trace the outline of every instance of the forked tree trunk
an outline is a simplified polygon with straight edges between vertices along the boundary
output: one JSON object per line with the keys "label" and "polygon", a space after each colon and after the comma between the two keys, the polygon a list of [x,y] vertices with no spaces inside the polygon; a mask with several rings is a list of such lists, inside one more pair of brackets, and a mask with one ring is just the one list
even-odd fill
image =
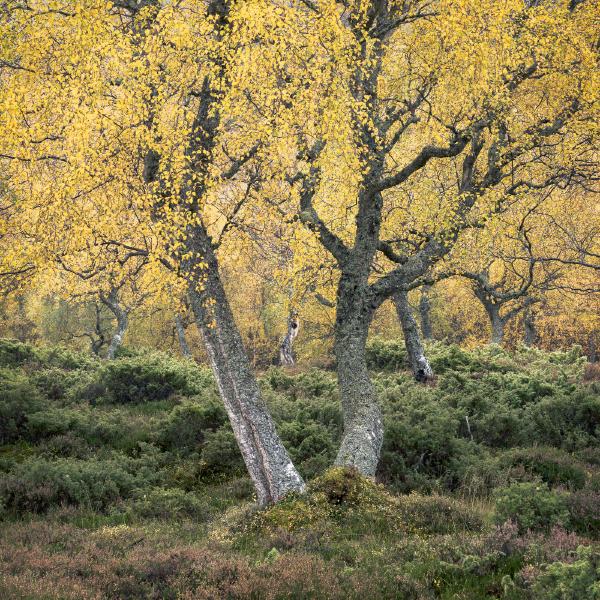
{"label": "forked tree trunk", "polygon": [[433,339],[433,336],[431,320],[431,307],[429,293],[432,286],[424,285],[421,291],[421,295],[419,305],[419,309],[422,335],[425,340],[429,340]]}
{"label": "forked tree trunk", "polygon": [[342,274],[339,286],[335,330],[335,341],[334,346],[337,365],[338,382],[344,417],[344,432],[336,460],[337,465],[356,467],[363,475],[374,477],[378,465],[383,437],[383,428],[382,417],[377,395],[367,368],[366,355],[366,342],[374,308],[370,306],[367,291],[351,279]]}
{"label": "forked tree trunk", "polygon": [[408,300],[408,295],[406,290],[399,290],[394,294],[393,299],[401,326],[403,331],[410,368],[416,381],[423,383],[430,382],[433,378],[433,371],[425,354],[422,342],[421,341],[417,324]]}
{"label": "forked tree trunk", "polygon": [[474,291],[475,296],[479,299],[485,310],[489,320],[491,329],[490,344],[502,344],[504,337],[504,330],[507,319],[501,316],[500,311],[502,304],[494,301],[491,298],[484,290],[475,286]]}
{"label": "forked tree trunk", "polygon": [[101,300],[112,312],[117,322],[117,327],[111,339],[107,352],[107,358],[110,360],[114,359],[118,350],[122,345],[128,325],[128,321],[129,309],[122,307],[119,302],[116,291],[112,290],[107,297],[103,294],[100,295]]}
{"label": "forked tree trunk", "polygon": [[192,247],[197,256],[201,256],[204,265],[187,265],[191,307],[204,342],[213,372],[243,458],[256,489],[258,503],[262,506],[278,501],[288,492],[305,490],[304,482],[294,466],[276,431],[275,425],[266,407],[223,288],[219,273],[217,260],[208,235],[202,226],[197,226],[193,232]]}
{"label": "forked tree trunk", "polygon": [[176,314],[175,319],[175,325],[177,333],[179,343],[182,354],[184,357],[191,358],[192,354],[186,339],[185,330],[180,314]]}
{"label": "forked tree trunk", "polygon": [[286,335],[280,346],[280,353],[279,357],[281,366],[293,366],[295,363],[295,359],[293,349],[293,344],[299,332],[299,325],[298,314],[296,311],[292,311],[288,319],[288,327]]}

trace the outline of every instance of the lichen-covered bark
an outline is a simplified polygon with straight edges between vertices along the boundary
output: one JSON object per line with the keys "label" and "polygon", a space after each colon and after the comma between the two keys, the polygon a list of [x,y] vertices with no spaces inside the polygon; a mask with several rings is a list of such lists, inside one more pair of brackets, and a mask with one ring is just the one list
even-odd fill
{"label": "lichen-covered bark", "polygon": [[500,307],[494,303],[489,301],[483,303],[490,321],[491,333],[490,343],[495,344],[502,344],[504,337],[504,327],[505,323],[500,314]]}
{"label": "lichen-covered bark", "polygon": [[175,325],[179,343],[181,351],[184,356],[189,358],[192,357],[192,354],[186,339],[185,330],[181,317],[178,313],[175,317]]}
{"label": "lichen-covered bark", "polygon": [[186,263],[185,267],[188,274],[190,304],[207,351],[214,375],[244,461],[255,486],[259,506],[279,501],[287,492],[304,490],[304,482],[294,466],[278,435],[273,421],[263,400],[222,285],[216,258],[209,237],[201,225],[194,228],[189,243],[194,252],[203,259],[195,264]]}
{"label": "lichen-covered bark", "polygon": [[408,300],[408,295],[406,290],[398,290],[393,297],[394,303],[403,332],[410,366],[416,381],[424,383],[433,380],[433,371],[425,354],[424,348],[420,337],[418,327]]}
{"label": "lichen-covered bark", "polygon": [[431,285],[424,285],[421,291],[421,295],[419,303],[419,310],[421,325],[421,329],[424,340],[429,340],[433,339],[433,333],[431,321],[431,306],[429,294]]}
{"label": "lichen-covered bark", "polygon": [[337,465],[356,467],[363,475],[374,476],[379,460],[383,436],[383,428],[382,417],[377,395],[367,368],[365,349],[368,332],[373,312],[368,293],[354,280],[343,275],[339,284],[334,346],[337,365],[338,380],[344,419],[344,432],[336,460]]}
{"label": "lichen-covered bark", "polygon": [[115,317],[117,325],[110,342],[107,352],[107,358],[110,360],[114,359],[117,351],[121,347],[128,325],[128,319],[129,311],[127,308],[123,308],[120,304],[115,290],[113,290],[107,295],[101,294],[101,300],[111,311]]}
{"label": "lichen-covered bark", "polygon": [[[221,121],[221,101],[229,83],[229,54],[217,52],[213,56],[211,73],[205,76],[196,95],[198,103],[185,152],[192,168],[180,181],[180,210],[196,215],[182,233],[185,260],[178,253],[173,257],[181,273],[187,280],[190,305],[205,345],[215,379],[235,436],[246,466],[255,486],[259,505],[264,505],[278,501],[289,491],[304,491],[304,482],[294,466],[276,431],[274,423],[264,403],[221,281],[214,244],[202,221],[202,203],[207,191],[207,186]],[[214,39],[221,41],[228,30],[232,3],[224,0],[210,0],[205,7],[211,18]],[[147,183],[154,183],[162,193],[169,193],[159,182],[157,166],[163,158],[148,152],[144,168],[144,176]],[[245,162],[240,156],[230,177],[234,176]]]}

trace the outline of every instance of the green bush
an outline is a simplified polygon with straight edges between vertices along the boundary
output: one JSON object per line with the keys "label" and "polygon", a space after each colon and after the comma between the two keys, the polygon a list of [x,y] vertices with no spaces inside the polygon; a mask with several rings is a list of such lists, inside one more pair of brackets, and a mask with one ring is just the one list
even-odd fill
{"label": "green bush", "polygon": [[583,488],[586,482],[586,471],[573,457],[566,453],[551,447],[536,447],[532,448],[523,448],[515,449],[503,454],[500,461],[500,467],[510,467],[521,466],[527,471],[538,476],[551,487],[558,486],[566,487],[572,490],[577,490]]}
{"label": "green bush", "polygon": [[600,539],[600,491],[584,489],[573,493],[568,497],[568,507],[570,515],[570,522],[573,530],[582,535],[596,539]]}
{"label": "green bush", "polygon": [[4,368],[0,368],[0,445],[7,444],[26,437],[28,424],[32,414],[42,409],[43,403],[39,395],[38,391],[25,374]]}
{"label": "green bush", "polygon": [[546,484],[525,482],[498,489],[495,493],[495,518],[497,523],[502,523],[508,520],[514,520],[522,533],[528,530],[548,530],[555,525],[567,526],[569,522],[569,515],[566,494],[551,491]]}
{"label": "green bush", "polygon": [[600,443],[600,396],[592,393],[582,385],[571,392],[543,399],[539,402],[528,407],[524,416],[525,432],[530,439],[538,443],[565,449],[571,451],[579,450],[588,447],[598,447]]}
{"label": "green bush", "polygon": [[480,360],[475,352],[469,352],[454,344],[449,345],[437,344],[428,348],[430,364],[435,373],[442,374],[448,371],[478,371],[484,368],[483,362]]}
{"label": "green bush", "polygon": [[34,458],[19,465],[0,482],[0,498],[7,509],[17,513],[32,512],[43,512],[54,506],[63,504],[80,505],[96,509],[103,509],[117,500],[130,494],[136,486],[136,477],[125,469],[116,461],[109,461],[62,459],[54,461],[38,458]]}
{"label": "green bush", "polygon": [[72,370],[91,367],[96,364],[97,360],[85,353],[78,353],[60,346],[40,347],[15,340],[5,339],[0,339],[0,366],[14,367],[24,365],[40,368],[56,367],[62,369]]}
{"label": "green bush", "polygon": [[85,440],[71,432],[55,435],[44,442],[38,447],[41,456],[54,458],[59,457],[85,459],[89,458],[93,455],[93,450]]}
{"label": "green bush", "polygon": [[81,382],[82,374],[80,370],[67,371],[56,367],[48,369],[38,370],[31,373],[30,378],[32,382],[42,395],[49,400],[54,401],[67,399],[69,392]]}
{"label": "green bush", "polygon": [[335,377],[333,374],[315,369],[314,368],[294,376],[288,374],[283,370],[272,366],[267,372],[264,377],[264,381],[268,384],[271,389],[275,391],[285,391],[288,397],[295,400],[301,398],[305,399],[309,398],[313,399],[321,397],[331,396],[337,393],[337,386]]}
{"label": "green bush", "polygon": [[37,412],[29,416],[27,426],[27,439],[33,442],[39,442],[54,437],[68,434],[82,439],[87,445],[97,448],[105,446],[125,450],[131,450],[136,448],[138,442],[149,442],[153,436],[153,431],[156,427],[155,420],[142,416],[132,416],[117,410],[102,410],[85,405],[78,407],[52,407]]}
{"label": "green bush", "polygon": [[106,391],[106,397],[108,401],[121,404],[146,402],[166,399],[174,393],[189,395],[205,393],[213,388],[212,380],[205,371],[200,369],[190,362],[180,362],[165,355],[155,354],[150,354],[131,357],[126,357],[107,362],[101,370],[99,382]]}
{"label": "green bush", "polygon": [[244,463],[236,440],[230,427],[223,427],[213,431],[207,431],[205,435],[205,442],[203,446],[201,454],[203,474],[214,476],[215,475],[230,475],[236,473],[242,473],[244,470]]}
{"label": "green bush", "polygon": [[540,600],[600,600],[600,552],[597,548],[580,546],[577,551],[577,560],[571,563],[556,562],[549,565],[533,584],[532,589],[533,597]]}
{"label": "green bush", "polygon": [[320,423],[312,421],[305,423],[297,421],[282,423],[278,429],[280,435],[294,463],[306,477],[313,477],[331,465],[337,450],[337,446],[330,431]]}
{"label": "green bush", "polygon": [[11,367],[20,365],[35,357],[35,350],[34,346],[16,340],[6,339],[0,339],[0,367]]}
{"label": "green bush", "polygon": [[457,465],[457,460],[469,453],[467,443],[459,438],[460,417],[456,410],[435,400],[433,393],[414,386],[410,388],[390,387],[384,392],[382,399],[384,406],[384,440],[378,474],[383,480],[396,486],[403,491],[419,488],[418,481],[428,480],[432,483],[442,478],[447,486],[452,487],[458,482],[458,475],[453,467]]}
{"label": "green bush", "polygon": [[177,488],[152,488],[139,496],[131,505],[131,510],[136,514],[145,518],[176,519],[183,517],[201,521],[207,520],[210,514],[208,503],[191,492],[186,492]]}
{"label": "green bush", "polygon": [[161,430],[159,434],[159,443],[163,448],[188,452],[199,451],[204,440],[206,431],[214,431],[227,423],[227,415],[221,401],[215,400],[204,401],[191,399],[175,407],[161,425]]}
{"label": "green bush", "polygon": [[367,365],[369,369],[383,371],[395,371],[409,368],[407,352],[403,341],[389,340],[385,340],[376,338],[368,342],[366,349],[366,355]]}

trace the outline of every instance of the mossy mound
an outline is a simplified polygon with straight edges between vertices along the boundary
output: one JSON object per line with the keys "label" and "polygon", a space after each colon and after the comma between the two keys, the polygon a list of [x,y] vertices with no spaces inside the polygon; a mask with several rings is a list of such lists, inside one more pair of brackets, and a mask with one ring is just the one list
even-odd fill
{"label": "mossy mound", "polygon": [[305,495],[292,494],[277,504],[260,511],[238,532],[238,538],[242,540],[248,537],[280,535],[284,533],[297,534],[307,530],[321,532],[331,538],[377,534],[386,538],[408,533],[416,533],[422,535],[434,535],[462,531],[479,531],[483,526],[484,519],[477,511],[458,500],[436,495],[426,496],[417,493],[401,496],[395,496],[373,480],[362,476],[355,468],[333,467],[312,481]]}

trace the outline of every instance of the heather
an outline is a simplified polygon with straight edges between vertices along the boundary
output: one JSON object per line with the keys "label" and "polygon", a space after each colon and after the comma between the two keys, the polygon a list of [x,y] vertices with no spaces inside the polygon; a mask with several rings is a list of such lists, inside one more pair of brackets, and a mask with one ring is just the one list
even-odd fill
{"label": "heather", "polygon": [[331,468],[343,428],[335,375],[327,369],[289,370],[273,367],[263,372],[259,383],[289,454],[309,484],[306,494],[292,494],[276,505],[259,510],[224,409],[208,370],[166,354],[132,351],[109,363],[57,347],[43,348],[2,339],[0,349],[0,596],[8,598],[416,598],[553,598],[600,598],[600,386],[577,349],[550,353],[532,349],[503,350],[494,346],[470,351],[436,342],[428,348],[437,379],[426,387],[412,380],[402,345],[373,339],[369,347],[370,365],[384,413],[386,431],[377,480],[366,479],[353,469]]}

